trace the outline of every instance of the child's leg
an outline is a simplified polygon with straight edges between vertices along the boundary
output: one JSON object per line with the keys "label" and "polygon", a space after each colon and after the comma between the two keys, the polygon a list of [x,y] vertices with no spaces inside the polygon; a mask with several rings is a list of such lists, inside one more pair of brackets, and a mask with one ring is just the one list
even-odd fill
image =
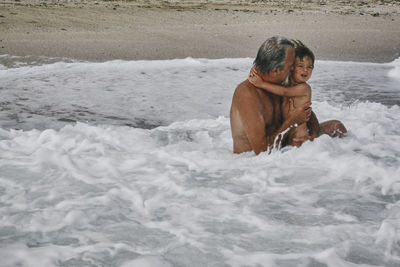
{"label": "child's leg", "polygon": [[321,134],[327,134],[332,137],[343,137],[347,132],[347,130],[344,125],[340,121],[336,120],[331,120],[327,121],[320,123]]}

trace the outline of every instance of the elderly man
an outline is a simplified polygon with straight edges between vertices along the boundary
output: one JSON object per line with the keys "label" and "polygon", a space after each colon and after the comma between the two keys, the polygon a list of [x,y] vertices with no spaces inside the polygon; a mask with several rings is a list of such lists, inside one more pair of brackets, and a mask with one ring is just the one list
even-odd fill
{"label": "elderly man", "polygon": [[[279,135],[293,125],[306,122],[311,136],[318,136],[322,133],[326,133],[332,136],[341,135],[347,132],[345,128],[339,121],[328,121],[319,125],[317,118],[310,108],[310,102],[296,108],[292,105],[289,112],[290,116],[283,122],[281,108],[282,97],[278,96],[256,87],[246,80],[237,86],[233,96],[230,114],[231,128],[233,140],[233,146],[234,153],[240,153],[248,151],[253,151],[257,154],[266,150],[272,146]],[[293,44],[287,39],[282,37],[273,37],[266,40],[259,49],[254,65],[263,80],[271,83],[280,84],[287,79],[293,66],[295,57],[294,48]],[[294,140],[301,144],[304,140]]]}

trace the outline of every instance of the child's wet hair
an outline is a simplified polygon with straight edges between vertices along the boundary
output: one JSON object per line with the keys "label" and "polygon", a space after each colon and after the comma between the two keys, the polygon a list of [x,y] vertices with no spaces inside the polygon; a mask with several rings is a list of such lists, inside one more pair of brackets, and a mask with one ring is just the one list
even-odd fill
{"label": "child's wet hair", "polygon": [[301,61],[305,56],[307,56],[312,60],[312,64],[314,65],[315,57],[312,51],[299,40],[295,40],[293,39],[290,41],[294,44],[295,52],[295,57],[299,57]]}

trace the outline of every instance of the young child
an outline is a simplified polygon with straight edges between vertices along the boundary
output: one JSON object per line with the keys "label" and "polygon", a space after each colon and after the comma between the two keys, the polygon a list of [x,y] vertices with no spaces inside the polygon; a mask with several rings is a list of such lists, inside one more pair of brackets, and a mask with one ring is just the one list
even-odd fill
{"label": "young child", "polygon": [[[261,77],[257,74],[257,70],[253,67],[250,72],[248,80],[255,86],[277,95],[283,96],[282,111],[284,119],[287,118],[289,111],[289,104],[292,100],[295,108],[310,100],[311,102],[311,87],[306,82],[310,79],[314,65],[314,55],[310,49],[306,47],[303,43],[297,40],[292,40],[295,46],[295,61],[293,69],[289,78],[289,87],[287,87],[263,81]],[[297,138],[299,140],[313,139],[309,133],[306,123],[303,123],[293,128],[289,131],[287,136],[289,145],[301,146],[298,142],[294,142],[293,139]]]}

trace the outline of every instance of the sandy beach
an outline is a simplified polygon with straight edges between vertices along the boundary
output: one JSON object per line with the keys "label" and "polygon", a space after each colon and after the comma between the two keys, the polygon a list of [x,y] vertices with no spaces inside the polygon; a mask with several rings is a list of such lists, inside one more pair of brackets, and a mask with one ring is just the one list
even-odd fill
{"label": "sandy beach", "polygon": [[269,36],[278,35],[300,39],[314,51],[318,59],[351,61],[388,62],[400,56],[400,3],[396,1],[320,1],[314,0],[302,1],[298,0],[281,2],[282,1],[197,1],[43,1],[12,0],[0,2],[0,53],[19,56],[37,56],[64,57],[83,60],[102,61],[115,59],[134,60],[144,59],[148,60],[192,57],[197,58],[222,58],[255,57],[259,45]]}

